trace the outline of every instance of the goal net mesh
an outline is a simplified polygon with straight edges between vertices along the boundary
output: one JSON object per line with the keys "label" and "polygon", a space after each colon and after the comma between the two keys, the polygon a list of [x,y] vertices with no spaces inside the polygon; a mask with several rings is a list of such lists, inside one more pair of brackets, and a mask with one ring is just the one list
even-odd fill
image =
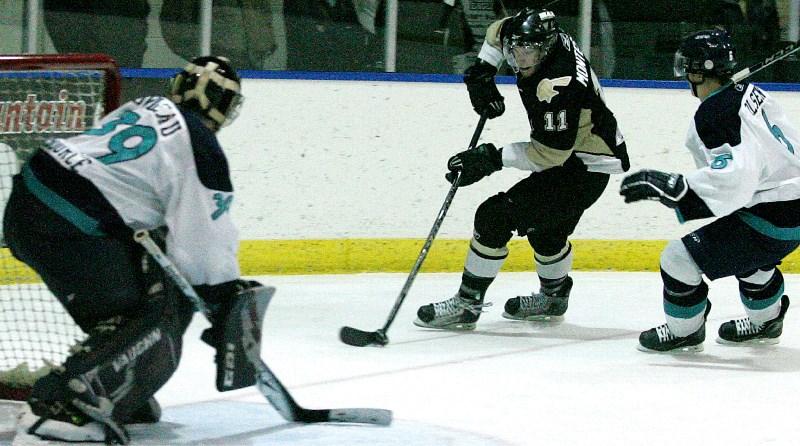
{"label": "goal net mesh", "polygon": [[[104,113],[118,107],[120,95],[119,73],[112,59],[100,55],[29,55],[25,56],[0,56],[0,211],[4,211],[11,189],[12,177],[26,160],[50,137],[69,137],[91,128]],[[24,398],[27,390],[35,379],[48,371],[49,364],[59,364],[66,358],[70,346],[83,339],[84,335],[34,271],[13,258],[3,239],[0,251],[0,399]]]}

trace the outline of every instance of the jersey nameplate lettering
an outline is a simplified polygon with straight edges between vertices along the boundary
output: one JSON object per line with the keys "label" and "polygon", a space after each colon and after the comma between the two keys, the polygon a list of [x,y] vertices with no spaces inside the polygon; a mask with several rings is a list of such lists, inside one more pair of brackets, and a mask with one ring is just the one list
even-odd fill
{"label": "jersey nameplate lettering", "polygon": [[64,167],[72,171],[85,164],[90,164],[92,160],[80,153],[75,151],[63,144],[60,140],[54,139],[50,139],[45,147],[46,150],[51,153],[53,158],[57,161]]}
{"label": "jersey nameplate lettering", "polygon": [[764,94],[761,90],[757,88],[753,88],[748,98],[746,98],[744,104],[747,109],[755,116],[758,112],[759,108],[766,98]]}
{"label": "jersey nameplate lettering", "polygon": [[584,87],[588,86],[589,76],[589,71],[588,71],[585,58],[581,51],[576,48],[574,52],[576,60],[576,78]]}

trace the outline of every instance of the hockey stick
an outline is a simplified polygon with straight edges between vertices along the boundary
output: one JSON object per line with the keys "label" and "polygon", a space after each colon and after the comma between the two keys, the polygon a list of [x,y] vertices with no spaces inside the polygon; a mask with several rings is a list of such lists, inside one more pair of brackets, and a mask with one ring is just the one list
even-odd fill
{"label": "hockey stick", "polygon": [[[300,406],[289,393],[277,377],[260,358],[254,365],[258,371],[256,386],[264,396],[282,416],[286,421],[306,423],[329,422],[374,424],[381,425],[390,425],[392,421],[392,412],[386,409],[362,408],[308,409]],[[184,294],[206,318],[210,320],[210,311],[191,285],[154,241],[147,230],[140,230],[135,233],[134,238],[136,242],[140,243]]]}
{"label": "hockey stick", "polygon": [[735,83],[741,82],[744,79],[778,61],[783,59],[796,51],[800,48],[800,42],[791,42],[789,45],[775,53],[763,61],[746,68],[736,73],[731,77],[731,81]]}
{"label": "hockey stick", "polygon": [[[362,347],[374,344],[384,346],[389,342],[386,332],[392,323],[408,293],[442,223],[458,188],[461,176],[461,171],[457,171],[456,176],[420,253],[383,327],[374,332],[368,332],[345,326],[340,331],[340,340],[345,344]],[[470,142],[469,148],[474,148],[476,145],[487,119],[485,115],[481,117]]]}

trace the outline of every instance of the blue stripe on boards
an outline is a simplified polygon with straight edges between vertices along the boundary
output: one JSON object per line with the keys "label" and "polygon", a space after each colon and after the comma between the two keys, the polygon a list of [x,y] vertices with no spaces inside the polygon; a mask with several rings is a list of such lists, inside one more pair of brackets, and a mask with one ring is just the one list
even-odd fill
{"label": "blue stripe on boards", "polygon": [[[251,70],[239,70],[240,76],[245,79],[324,80],[352,81],[394,82],[463,83],[463,75],[454,74],[387,73],[381,72],[329,72],[295,71]],[[688,89],[688,84],[684,81],[606,79],[600,79],[602,87],[617,88],[679,89]],[[120,69],[124,78],[170,78],[181,70],[178,69],[132,68],[124,68]],[[782,83],[755,83],[766,91],[800,91],[800,84]],[[516,84],[515,76],[496,76],[496,84]]]}

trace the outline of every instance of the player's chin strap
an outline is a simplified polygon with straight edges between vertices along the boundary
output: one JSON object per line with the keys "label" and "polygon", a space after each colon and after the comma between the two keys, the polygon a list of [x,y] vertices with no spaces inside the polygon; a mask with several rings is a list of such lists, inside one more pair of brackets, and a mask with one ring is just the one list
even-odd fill
{"label": "player's chin strap", "polygon": [[698,75],[702,76],[702,80],[698,82],[693,82],[690,78],[689,73],[687,73],[686,76],[686,80],[689,82],[692,93],[694,97],[698,97],[699,99],[698,92],[698,86],[704,83],[706,79],[705,75],[698,73]]}

